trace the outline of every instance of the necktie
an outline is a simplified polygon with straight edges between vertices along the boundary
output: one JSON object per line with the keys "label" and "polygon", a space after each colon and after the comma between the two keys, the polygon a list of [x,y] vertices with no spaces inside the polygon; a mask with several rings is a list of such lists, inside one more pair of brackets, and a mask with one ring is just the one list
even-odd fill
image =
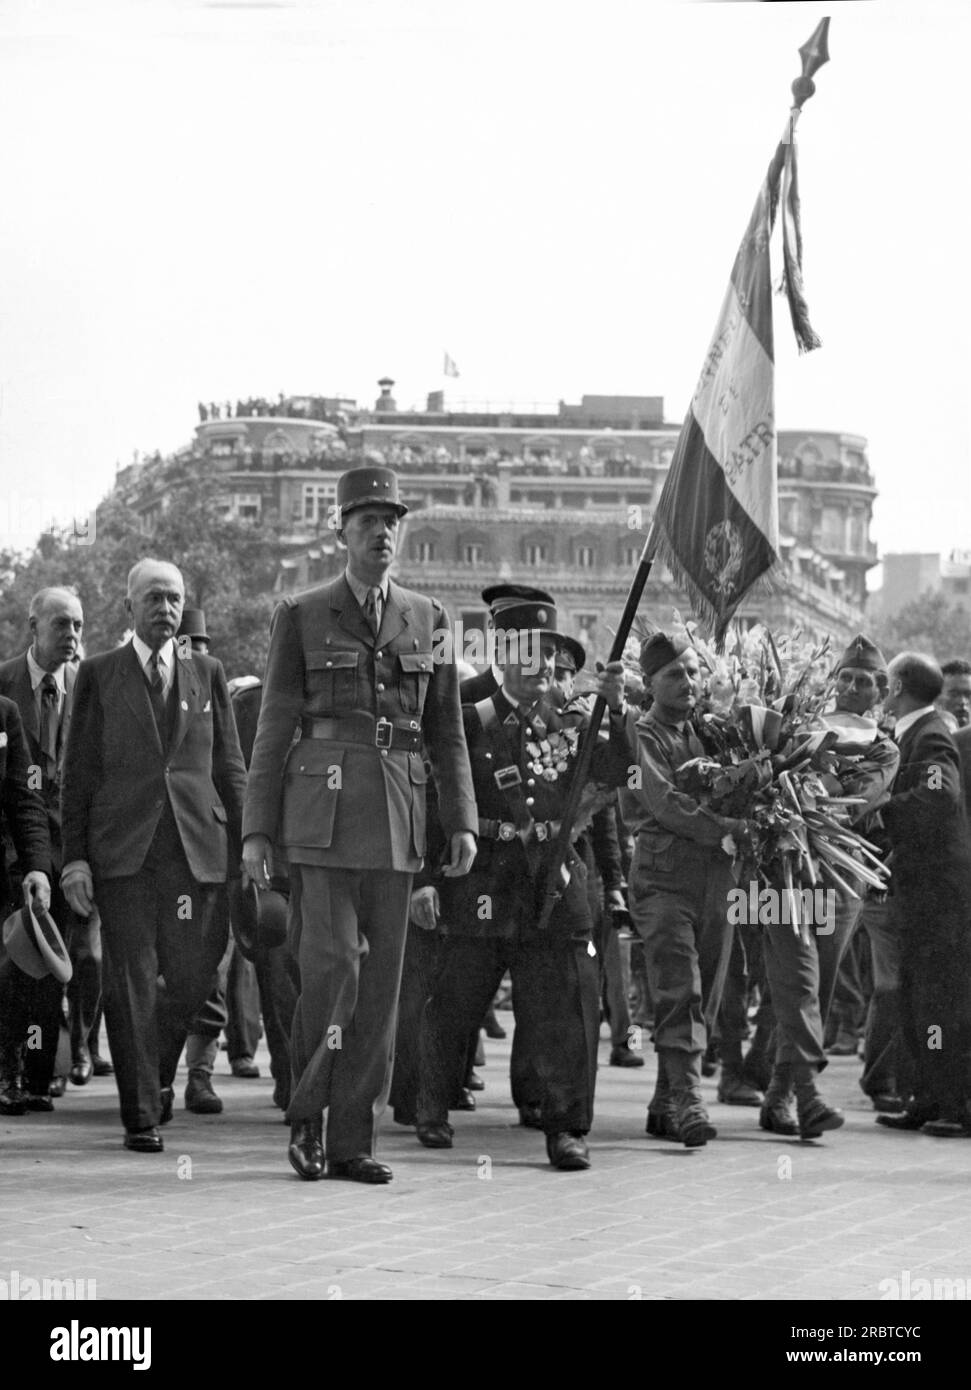
{"label": "necktie", "polygon": [[380,588],[373,587],[368,589],[365,601],[364,609],[365,615],[375,637],[377,636],[380,625]]}
{"label": "necktie", "polygon": [[150,674],[149,679],[150,697],[157,726],[164,746],[165,740],[165,689],[159,656],[158,652],[152,652],[149,663]]}
{"label": "necktie", "polygon": [[59,723],[58,716],[58,691],[56,682],[52,674],[46,673],[41,684],[41,744],[47,763],[47,775],[52,781],[56,780],[57,770]]}

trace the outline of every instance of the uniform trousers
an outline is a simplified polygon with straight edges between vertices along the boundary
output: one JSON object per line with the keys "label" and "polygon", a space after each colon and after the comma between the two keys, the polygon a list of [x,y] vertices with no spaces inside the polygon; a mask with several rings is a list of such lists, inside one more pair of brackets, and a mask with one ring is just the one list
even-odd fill
{"label": "uniform trousers", "polygon": [[418,1110],[419,1123],[446,1123],[450,1099],[462,1082],[463,1042],[483,1016],[508,968],[512,979],[517,1028],[524,1025],[529,1035],[529,1057],[539,1095],[530,1098],[541,1105],[541,1126],[546,1133],[588,1133],[592,1123],[599,1023],[599,970],[586,940],[522,940],[514,938],[476,938],[454,935],[445,939],[435,990],[424,1010],[420,1042],[421,1067]]}
{"label": "uniform trousers", "polygon": [[291,1043],[292,1091],[287,1117],[291,1124],[316,1119],[327,1110],[326,1152],[328,1159],[339,1162],[374,1152],[376,1119],[384,1109],[391,1083],[396,1014],[407,931],[412,874],[390,870],[329,868],[290,861],[288,943],[299,970],[301,992],[294,1010]]}
{"label": "uniform trousers", "polygon": [[222,884],[201,884],[192,877],[171,812],[164,817],[142,870],[132,876],[95,880],[95,896],[101,914],[104,957],[104,1006],[106,1026],[125,1128],[132,1131],[157,1126],[161,1115],[160,1088],[171,1087],[190,1026],[205,999],[227,944],[227,920],[217,909]]}
{"label": "uniform trousers", "polygon": [[733,884],[728,856],[685,840],[676,840],[661,856],[653,853],[639,836],[635,847],[630,880],[630,914],[644,945],[646,971],[655,1012],[654,1043],[656,1051],[672,1050],[691,1055],[704,1053],[707,1043],[707,1020],[716,1017],[727,972],[733,929],[728,919],[728,893]]}
{"label": "uniform trousers", "polygon": [[811,924],[803,925],[797,932],[790,923],[777,923],[764,927],[763,944],[765,964],[777,1026],[776,1063],[808,1065],[819,1072],[828,1064],[823,1044],[825,1024],[832,1001],[840,961],[855,928],[862,905],[861,900],[838,895],[834,920],[822,923],[824,931]]}

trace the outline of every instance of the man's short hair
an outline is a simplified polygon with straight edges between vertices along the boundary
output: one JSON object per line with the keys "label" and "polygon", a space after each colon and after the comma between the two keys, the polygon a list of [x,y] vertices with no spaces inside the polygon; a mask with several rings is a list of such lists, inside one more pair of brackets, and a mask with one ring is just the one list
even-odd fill
{"label": "man's short hair", "polygon": [[954,658],[941,666],[941,672],[943,677],[954,676],[966,676],[971,675],[971,661],[960,658]]}
{"label": "man's short hair", "polygon": [[143,570],[149,567],[165,567],[175,571],[182,577],[179,567],[170,561],[147,557],[134,564],[128,574],[126,593],[128,598],[132,597]]}
{"label": "man's short hair", "polygon": [[932,704],[940,695],[943,688],[943,676],[940,668],[932,657],[920,653],[904,652],[891,661],[890,676],[901,681],[903,693],[926,704]]}
{"label": "man's short hair", "polygon": [[65,586],[49,586],[38,591],[33,597],[30,602],[28,613],[28,618],[37,618],[43,615],[48,605],[55,596],[76,600],[79,596],[76,589]]}

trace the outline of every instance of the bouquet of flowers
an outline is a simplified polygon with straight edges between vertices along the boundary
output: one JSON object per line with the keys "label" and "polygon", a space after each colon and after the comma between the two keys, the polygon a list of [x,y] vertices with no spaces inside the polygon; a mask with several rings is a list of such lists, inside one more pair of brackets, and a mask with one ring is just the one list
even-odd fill
{"label": "bouquet of flowers", "polygon": [[723,816],[746,820],[751,828],[741,844],[727,837],[737,883],[745,879],[781,888],[789,898],[789,920],[798,932],[800,918],[798,889],[831,887],[846,896],[861,897],[869,887],[884,891],[889,873],[876,848],[850,825],[862,799],[842,794],[842,783],[863,755],[844,746],[823,717],[835,693],[828,639],[818,643],[802,639],[799,632],[776,641],[768,628],[730,629],[724,653],[715,653],[691,624],[679,624],[697,652],[704,675],[704,689],[692,717],[692,727],[705,753],[686,762],[678,771],[679,786]]}

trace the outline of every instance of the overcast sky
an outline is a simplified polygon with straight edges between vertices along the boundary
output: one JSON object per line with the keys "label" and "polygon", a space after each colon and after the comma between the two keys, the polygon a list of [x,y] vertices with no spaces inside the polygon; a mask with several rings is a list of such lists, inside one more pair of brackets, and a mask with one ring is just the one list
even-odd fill
{"label": "overcast sky", "polygon": [[199,400],[338,391],[372,403],[379,375],[393,375],[400,407],[420,403],[439,386],[445,349],[460,367],[452,398],[553,402],[587,393],[663,394],[668,420],[682,420],[720,307],[732,260],[788,108],[800,46],[829,11],[831,56],[799,125],[806,289],[822,350],[799,359],[781,298],[776,301],[777,415],[780,428],[840,429],[866,436],[880,491],[872,532],[882,551],[971,548],[968,126],[967,79],[971,10],[966,4],[648,4],[643,0],[344,0],[205,4],[195,0],[0,0],[0,109],[4,176],[0,228],[0,461],[9,533],[31,509],[93,505],[134,451],[171,450],[190,440]]}

